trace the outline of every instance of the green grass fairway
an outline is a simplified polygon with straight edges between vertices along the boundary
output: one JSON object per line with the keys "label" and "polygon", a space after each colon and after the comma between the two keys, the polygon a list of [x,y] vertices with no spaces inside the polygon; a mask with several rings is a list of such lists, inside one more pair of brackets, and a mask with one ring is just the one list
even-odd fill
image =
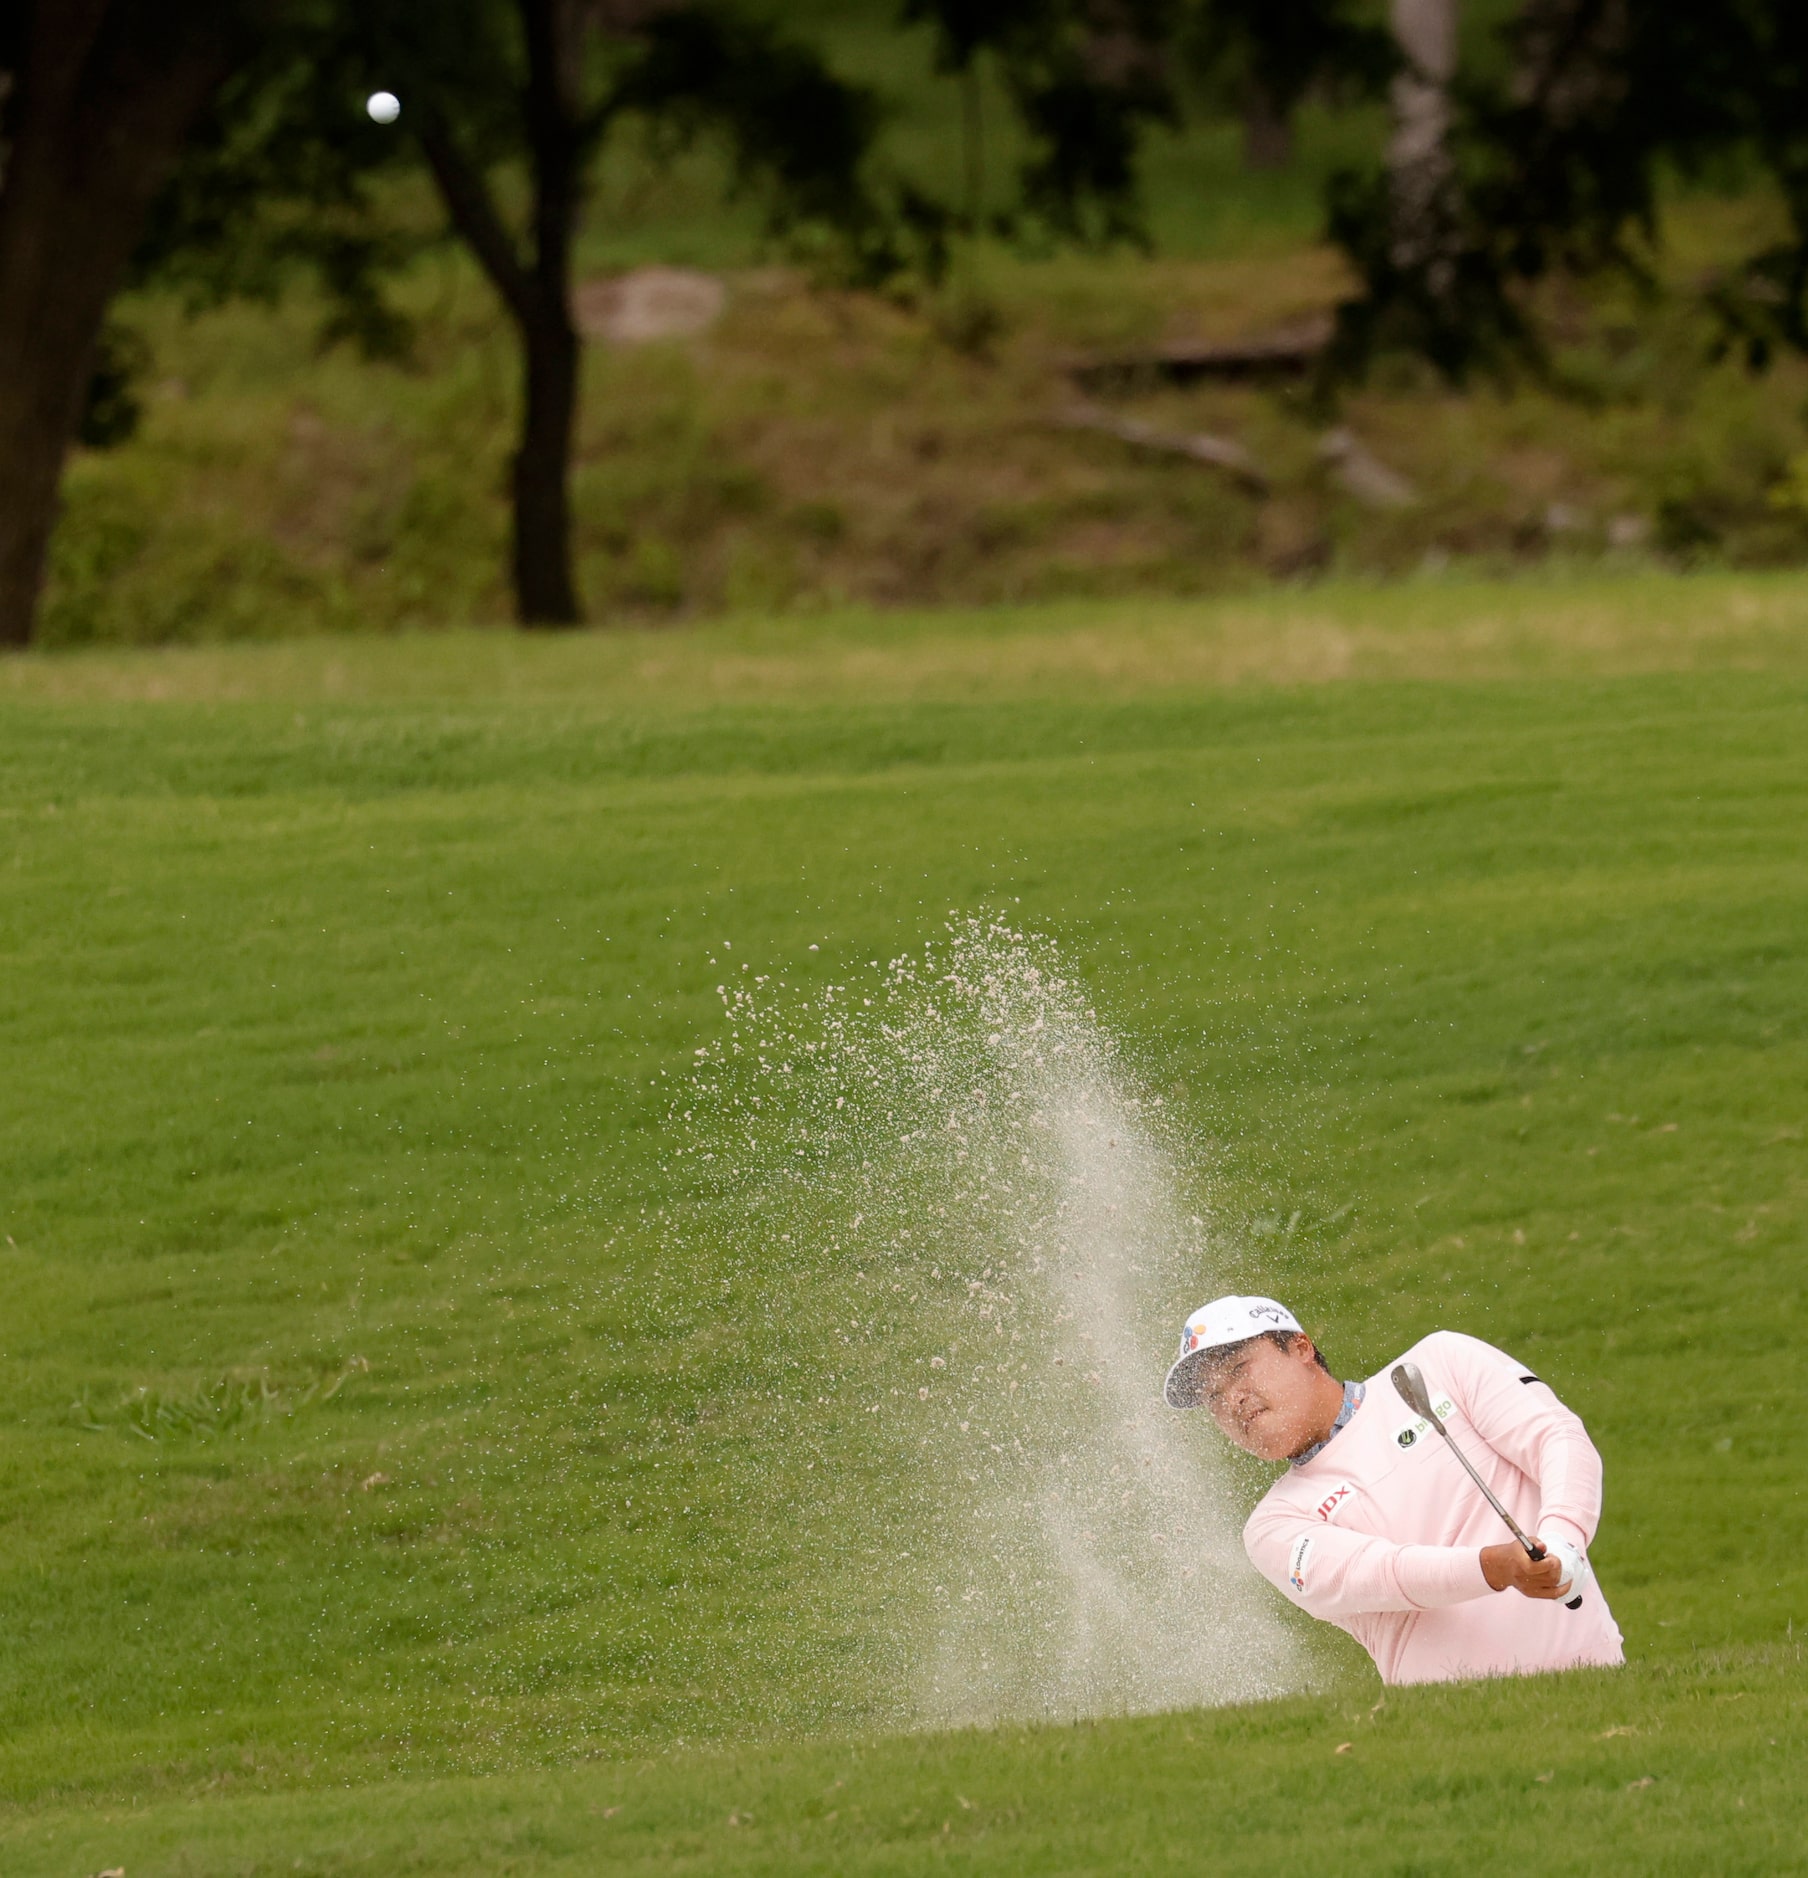
{"label": "green grass fairway", "polygon": [[[0,685],[0,1873],[217,1878],[230,1874],[1219,1871],[1768,1873],[1807,1869],[1808,1472],[1808,580],[1706,578],[1317,592],[1218,605],[727,625],[682,637],[342,641],[10,663]],[[865,1503],[886,1464],[852,1399],[774,1368],[781,1343],[827,1333],[837,1294],[728,1252],[749,1238],[671,1150],[667,1119],[696,1047],[721,1035],[720,946],[805,1000],[989,907],[1049,936],[1197,1149],[1185,1176],[1245,1227],[1210,1274],[1290,1298],[1351,1375],[1440,1325],[1472,1330],[1534,1363],[1587,1419],[1609,1467],[1598,1567],[1628,1641],[1627,1671],[1389,1696],[1341,1638],[1314,1639],[1318,1691],[1255,1707],[992,1732],[896,1735],[864,1604],[900,1531]]]}

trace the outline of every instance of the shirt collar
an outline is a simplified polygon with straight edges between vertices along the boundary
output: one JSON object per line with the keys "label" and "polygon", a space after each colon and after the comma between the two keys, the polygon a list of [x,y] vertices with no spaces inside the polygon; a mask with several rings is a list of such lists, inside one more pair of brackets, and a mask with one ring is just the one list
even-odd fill
{"label": "shirt collar", "polygon": [[1351,1419],[1366,1396],[1366,1383],[1359,1381],[1346,1381],[1343,1386],[1344,1391],[1342,1405],[1326,1437],[1290,1459],[1290,1466],[1296,1468],[1303,1467],[1322,1452]]}

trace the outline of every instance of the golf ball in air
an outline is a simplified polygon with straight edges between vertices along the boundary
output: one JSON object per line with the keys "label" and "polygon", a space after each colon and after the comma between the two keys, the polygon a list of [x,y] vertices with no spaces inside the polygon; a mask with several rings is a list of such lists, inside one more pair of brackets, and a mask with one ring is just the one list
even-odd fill
{"label": "golf ball in air", "polygon": [[388,124],[394,122],[400,114],[400,101],[394,94],[387,91],[378,91],[369,96],[366,107],[369,116],[379,124]]}

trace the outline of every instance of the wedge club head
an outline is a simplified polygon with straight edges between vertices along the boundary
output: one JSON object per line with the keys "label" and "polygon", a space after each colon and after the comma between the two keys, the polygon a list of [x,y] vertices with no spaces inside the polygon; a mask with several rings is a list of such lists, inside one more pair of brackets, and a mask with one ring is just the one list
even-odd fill
{"label": "wedge club head", "polygon": [[1416,1413],[1444,1432],[1441,1421],[1437,1415],[1426,1387],[1422,1373],[1416,1365],[1402,1362],[1391,1371],[1391,1379],[1398,1394]]}

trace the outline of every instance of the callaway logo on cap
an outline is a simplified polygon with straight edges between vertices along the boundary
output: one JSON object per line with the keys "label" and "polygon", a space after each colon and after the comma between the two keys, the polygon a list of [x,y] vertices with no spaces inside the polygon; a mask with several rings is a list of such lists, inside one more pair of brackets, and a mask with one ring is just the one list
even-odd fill
{"label": "callaway logo on cap", "polygon": [[1200,1353],[1246,1341],[1251,1337],[1274,1331],[1303,1332],[1298,1320],[1277,1301],[1261,1297],[1232,1295],[1218,1299],[1196,1310],[1186,1321],[1177,1358],[1168,1373],[1164,1387],[1164,1399],[1171,1408],[1188,1409],[1200,1406],[1191,1387]]}

